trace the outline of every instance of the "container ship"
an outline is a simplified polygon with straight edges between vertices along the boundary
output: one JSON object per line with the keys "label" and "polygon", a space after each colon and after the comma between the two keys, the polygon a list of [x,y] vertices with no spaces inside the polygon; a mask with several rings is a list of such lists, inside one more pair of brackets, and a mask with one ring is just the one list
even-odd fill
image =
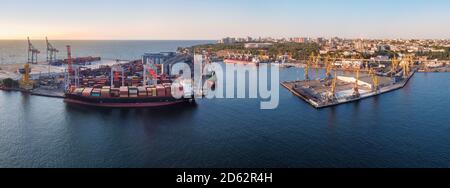
{"label": "container ship", "polygon": [[[72,88],[68,91],[66,93],[64,102],[70,104],[74,104],[99,107],[118,108],[131,108],[154,107],[166,106],[184,103],[190,103],[194,102],[194,96],[191,94],[185,94],[188,93],[181,85],[177,91],[172,92],[172,85],[168,83],[166,84],[162,84],[147,86],[136,87],[134,86],[123,86],[119,88],[112,88],[109,86],[104,86],[101,88]],[[182,97],[178,99],[172,96],[173,93]]]}

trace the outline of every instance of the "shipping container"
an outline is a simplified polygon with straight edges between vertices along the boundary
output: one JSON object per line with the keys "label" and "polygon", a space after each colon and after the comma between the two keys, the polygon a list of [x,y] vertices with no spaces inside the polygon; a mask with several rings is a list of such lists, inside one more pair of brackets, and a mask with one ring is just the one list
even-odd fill
{"label": "shipping container", "polygon": [[166,96],[172,96],[171,91],[171,86],[169,85],[164,86],[165,88],[165,92]]}
{"label": "shipping container", "polygon": [[102,89],[94,88],[91,93],[91,96],[96,97],[100,97],[101,95],[101,90]]}
{"label": "shipping container", "polygon": [[104,89],[101,89],[101,96],[104,97],[110,97],[111,96],[110,93],[110,89],[106,89],[108,88]]}
{"label": "shipping container", "polygon": [[112,88],[111,91],[111,96],[114,97],[119,97],[120,95],[120,89],[116,88]]}
{"label": "shipping container", "polygon": [[127,98],[129,95],[128,91],[128,87],[124,86],[123,86],[121,87],[120,88],[120,97],[123,98]]}
{"label": "shipping container", "polygon": [[148,96],[156,96],[156,87],[155,86],[151,86],[147,88]]}
{"label": "shipping container", "polygon": [[156,96],[155,97],[157,96],[157,92],[156,87],[155,88],[151,88],[152,90],[152,96]]}
{"label": "shipping container", "polygon": [[148,97],[149,96],[156,97],[157,95],[156,88],[147,88]]}
{"label": "shipping container", "polygon": [[74,93],[78,95],[82,95],[84,88],[79,88],[75,89]]}
{"label": "shipping container", "polygon": [[129,87],[129,97],[134,97],[132,98],[137,97],[138,97],[138,88],[136,87]]}
{"label": "shipping container", "polygon": [[147,96],[147,92],[146,87],[138,87],[138,91],[139,97],[146,97]]}
{"label": "shipping container", "polygon": [[88,97],[86,96],[90,96],[93,89],[94,88],[85,88],[83,91],[82,95]]}
{"label": "shipping container", "polygon": [[157,95],[158,97],[162,97],[166,96],[166,91],[164,87],[165,86],[159,85],[157,85],[156,88]]}

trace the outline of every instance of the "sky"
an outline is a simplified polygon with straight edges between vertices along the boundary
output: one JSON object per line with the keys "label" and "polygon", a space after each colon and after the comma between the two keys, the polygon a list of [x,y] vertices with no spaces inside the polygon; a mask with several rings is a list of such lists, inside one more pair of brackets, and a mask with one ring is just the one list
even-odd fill
{"label": "sky", "polygon": [[37,39],[47,36],[53,40],[63,39],[80,40],[216,40],[227,36],[238,37],[325,37],[364,38],[375,38],[379,39],[396,38],[450,39],[450,1],[444,0],[63,0],[1,0],[0,5],[0,39],[24,39],[28,36]]}

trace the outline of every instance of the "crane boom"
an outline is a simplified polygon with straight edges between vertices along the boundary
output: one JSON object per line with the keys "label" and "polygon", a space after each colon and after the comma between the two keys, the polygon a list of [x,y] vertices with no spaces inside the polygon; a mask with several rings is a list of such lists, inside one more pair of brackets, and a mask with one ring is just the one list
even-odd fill
{"label": "crane boom", "polygon": [[37,55],[41,52],[35,48],[31,42],[29,37],[27,37],[28,45],[28,63],[37,64],[37,57],[38,57]]}
{"label": "crane boom", "polygon": [[358,97],[360,96],[359,89],[359,85],[358,83],[360,75],[359,72],[361,71],[358,69],[356,69],[356,76],[354,86],[353,90],[354,88],[353,96]]}
{"label": "crane boom", "polygon": [[47,51],[47,61],[49,64],[55,61],[56,60],[56,56],[59,51],[60,50],[58,50],[54,47],[53,46],[48,40],[47,36],[45,39],[46,39]]}

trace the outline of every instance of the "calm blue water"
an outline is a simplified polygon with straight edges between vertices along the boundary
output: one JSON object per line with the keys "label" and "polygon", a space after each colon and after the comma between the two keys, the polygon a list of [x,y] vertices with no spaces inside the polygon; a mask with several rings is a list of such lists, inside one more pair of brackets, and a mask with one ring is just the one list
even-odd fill
{"label": "calm blue water", "polygon": [[[147,52],[175,51],[179,47],[186,47],[199,44],[210,43],[214,43],[214,41],[70,41],[58,40],[49,42],[60,51],[57,55],[57,58],[62,59],[67,57],[66,45],[71,45],[72,49],[72,57],[95,56],[99,56],[108,59],[116,59],[129,60],[140,59],[143,54]],[[27,41],[9,40],[0,40],[0,64],[23,63],[27,61],[27,51],[28,45]],[[41,51],[38,57],[38,61],[46,61],[46,43],[42,40],[31,40],[34,46]]]}
{"label": "calm blue water", "polygon": [[[450,128],[449,119],[450,74],[443,73],[417,74],[404,89],[358,102],[320,110],[314,109],[284,89],[280,87],[280,105],[278,109],[265,111],[259,109],[260,100],[252,99],[219,99],[198,101],[196,106],[191,106],[154,110],[139,109],[129,110],[106,110],[67,106],[61,100],[27,95],[14,92],[0,92],[0,167],[261,167],[450,167]],[[281,69],[280,80],[293,80],[302,74],[302,70],[292,69]]]}

